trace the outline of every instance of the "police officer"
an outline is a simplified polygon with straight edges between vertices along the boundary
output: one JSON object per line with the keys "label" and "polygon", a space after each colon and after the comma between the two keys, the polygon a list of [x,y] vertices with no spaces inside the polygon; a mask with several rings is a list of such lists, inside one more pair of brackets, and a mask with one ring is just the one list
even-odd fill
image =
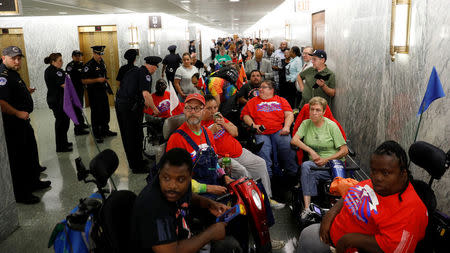
{"label": "police officer", "polygon": [[107,93],[110,87],[107,81],[107,72],[106,67],[102,58],[105,46],[93,46],[93,58],[86,63],[83,68],[82,81],[87,87],[88,94],[91,111],[91,121],[94,137],[98,143],[102,143],[104,137],[113,136],[118,134],[109,130],[110,111]]}
{"label": "police officer", "polygon": [[124,65],[120,67],[117,75],[116,80],[118,82],[118,86],[120,86],[120,82],[121,82],[124,76],[128,71],[134,67],[134,63],[136,60],[138,53],[139,52],[135,49],[129,49],[125,52],[124,57],[127,61],[127,64]]}
{"label": "police officer", "polygon": [[[82,106],[84,101],[84,93],[85,89],[83,84],[81,80],[81,76],[83,68],[83,64],[82,59],[83,53],[77,49],[72,52],[72,61],[66,65],[66,73],[69,74],[72,81],[78,97]],[[88,134],[89,132],[84,129],[88,128],[85,122],[83,115],[82,110],[75,106],[74,108],[79,124],[74,126],[74,132],[75,136]]]}
{"label": "police officer", "polygon": [[44,59],[44,63],[49,65],[46,69],[44,74],[44,78],[48,89],[47,96],[47,103],[50,109],[52,110],[55,117],[55,129],[56,151],[59,152],[67,152],[72,151],[72,144],[68,143],[67,134],[69,127],[70,122],[69,118],[65,113],[63,109],[64,88],[65,84],[65,72],[61,68],[63,63],[62,59],[62,55],[59,53],[52,53]]}
{"label": "police officer", "polygon": [[189,45],[189,49],[188,50],[189,54],[196,53],[196,51],[195,42],[194,44],[195,40],[191,40]]}
{"label": "police officer", "polygon": [[20,69],[23,55],[21,49],[15,46],[6,47],[2,52],[2,64],[0,64],[0,105],[2,114],[9,159],[14,191],[17,202],[28,204],[38,203],[40,198],[32,194],[33,191],[50,187],[51,181],[40,181],[39,176],[39,163],[36,159],[37,147],[34,131],[30,123],[29,115],[33,110],[33,101],[29,90],[17,71]]}
{"label": "police officer", "polygon": [[122,80],[121,85],[116,95],[116,100],[115,107],[123,144],[129,165],[133,173],[147,173],[149,168],[145,168],[146,163],[143,159],[142,155],[143,147],[143,132],[141,124],[143,120],[143,111],[144,107],[150,107],[155,115],[160,114],[153,102],[151,94],[152,74],[157,70],[158,66],[162,59],[155,56],[150,56],[145,58],[145,64],[139,68],[134,67],[126,73]]}
{"label": "police officer", "polygon": [[168,47],[169,54],[165,56],[164,60],[162,61],[163,65],[161,77],[164,78],[164,73],[166,74],[167,78],[167,80],[171,82],[173,86],[175,74],[175,72],[182,62],[182,60],[179,54],[175,54],[176,48],[178,48],[174,45],[172,45]]}

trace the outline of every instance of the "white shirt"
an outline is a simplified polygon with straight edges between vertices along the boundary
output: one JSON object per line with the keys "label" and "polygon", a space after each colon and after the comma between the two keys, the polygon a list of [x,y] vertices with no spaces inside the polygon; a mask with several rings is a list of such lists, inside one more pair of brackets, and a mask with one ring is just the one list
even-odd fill
{"label": "white shirt", "polygon": [[198,93],[198,91],[193,85],[191,80],[192,76],[196,73],[198,73],[198,69],[194,66],[191,66],[191,68],[186,68],[183,65],[176,69],[175,78],[176,79],[182,80],[180,82],[180,87],[184,94],[189,95],[187,94]]}

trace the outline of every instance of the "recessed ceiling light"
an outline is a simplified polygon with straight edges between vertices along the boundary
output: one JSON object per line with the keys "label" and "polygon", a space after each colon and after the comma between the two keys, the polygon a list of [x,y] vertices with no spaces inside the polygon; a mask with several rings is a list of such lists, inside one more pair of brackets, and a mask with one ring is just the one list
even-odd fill
{"label": "recessed ceiling light", "polygon": [[180,1],[180,3],[190,3],[192,1],[188,0],[184,0]]}
{"label": "recessed ceiling light", "polygon": [[238,18],[234,18],[235,21],[238,21],[240,19]]}
{"label": "recessed ceiling light", "polygon": [[69,14],[67,12],[60,12],[58,13],[62,15]]}
{"label": "recessed ceiling light", "polygon": [[241,0],[228,0],[231,2],[239,2]]}

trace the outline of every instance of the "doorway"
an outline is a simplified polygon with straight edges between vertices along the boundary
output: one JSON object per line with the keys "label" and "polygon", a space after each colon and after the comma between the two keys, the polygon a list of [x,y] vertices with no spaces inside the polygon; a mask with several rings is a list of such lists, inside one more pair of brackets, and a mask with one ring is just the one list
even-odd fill
{"label": "doorway", "polygon": [[[83,60],[85,63],[93,57],[93,53],[91,47],[97,45],[102,45],[106,46],[102,57],[106,66],[108,80],[115,95],[118,88],[116,80],[119,67],[118,45],[117,36],[117,29],[115,25],[106,25],[104,26],[86,26],[78,27],[80,45],[80,49],[83,53]],[[109,105],[112,106],[114,105],[114,95],[108,95]],[[85,101],[86,107],[89,106],[89,98],[85,93]]]}
{"label": "doorway", "polygon": [[312,45],[314,49],[318,49],[325,50],[324,44],[325,38],[325,12],[324,10],[312,14]]}
{"label": "doorway", "polygon": [[0,50],[2,50],[7,47],[12,46],[16,46],[20,48],[25,56],[25,57],[22,58],[22,65],[20,70],[18,71],[21,77],[25,82],[28,88],[29,86],[30,88],[30,82],[28,73],[26,53],[25,48],[23,34],[23,29],[21,28],[0,28]]}

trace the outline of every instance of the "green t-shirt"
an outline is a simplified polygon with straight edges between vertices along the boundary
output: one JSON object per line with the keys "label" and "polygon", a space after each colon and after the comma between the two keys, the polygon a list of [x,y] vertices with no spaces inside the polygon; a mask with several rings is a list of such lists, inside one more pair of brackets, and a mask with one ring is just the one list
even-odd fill
{"label": "green t-shirt", "polygon": [[218,55],[217,54],[215,58],[220,64],[222,60],[223,61],[230,61],[232,60],[230,56],[228,54],[224,54],[223,56],[219,54]]}
{"label": "green t-shirt", "polygon": [[322,71],[318,72],[315,68],[311,67],[306,69],[300,73],[300,77],[304,80],[304,89],[302,93],[302,99],[300,107],[301,108],[308,103],[311,98],[317,96],[321,97],[327,100],[328,105],[331,105],[331,97],[326,94],[321,87],[313,88],[316,82],[315,75],[319,73],[324,76],[331,74],[329,80],[325,82],[328,87],[335,89],[335,74],[330,70],[326,67]]}
{"label": "green t-shirt", "polygon": [[[339,151],[339,147],[346,144],[346,142],[343,137],[337,124],[328,118],[324,117],[325,122],[320,128],[316,127],[313,122],[309,119],[303,121],[300,126],[296,134],[301,138],[303,138],[303,142],[308,146],[314,150],[320,157],[325,158],[335,154]],[[345,160],[343,157],[341,160]],[[311,160],[311,157],[308,158]]]}

